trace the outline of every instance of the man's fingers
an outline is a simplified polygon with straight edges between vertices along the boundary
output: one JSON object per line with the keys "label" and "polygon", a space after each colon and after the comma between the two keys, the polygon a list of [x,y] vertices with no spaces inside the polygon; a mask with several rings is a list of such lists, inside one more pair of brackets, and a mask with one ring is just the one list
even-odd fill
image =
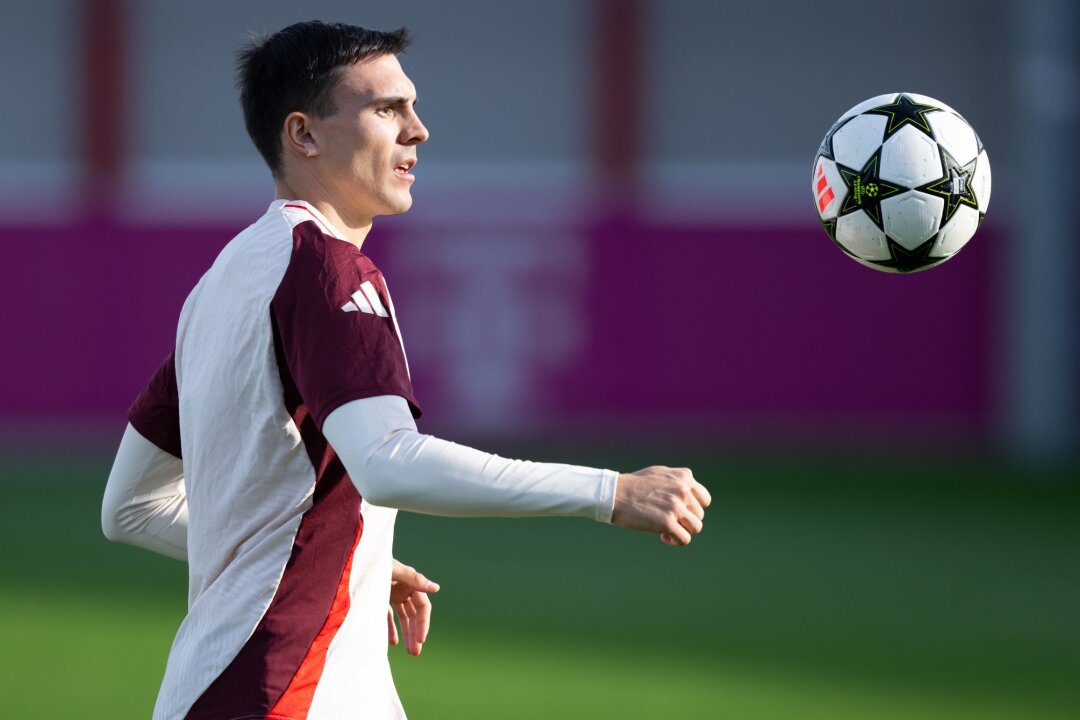
{"label": "man's fingers", "polygon": [[686,506],[690,513],[692,513],[697,519],[702,520],[704,519],[705,511],[703,507],[695,495],[691,493],[687,500]]}
{"label": "man's fingers", "polygon": [[412,636],[412,623],[409,608],[409,602],[407,600],[403,602],[394,603],[394,609],[398,619],[398,624],[400,627],[401,638],[407,650]]}
{"label": "man's fingers", "polygon": [[388,637],[388,641],[390,645],[395,646],[399,643],[399,638],[397,628],[394,619],[394,614],[389,608],[387,611]]}
{"label": "man's fingers", "polygon": [[687,531],[688,535],[685,539],[673,534],[675,540],[685,540],[680,544],[686,544],[690,542],[690,536],[702,532],[705,512],[695,491],[696,481],[694,481],[689,469],[682,471],[689,480],[690,484],[681,486],[676,506],[673,508],[674,516],[679,526]]}
{"label": "man's fingers", "polygon": [[[402,580],[396,579],[391,583],[390,598],[391,603],[396,603],[403,602],[410,597],[418,593],[437,593],[440,587],[438,584],[426,579],[421,574],[419,586],[412,585],[410,580]],[[425,590],[425,587],[430,589]]]}
{"label": "man's fingers", "polygon": [[434,593],[438,592],[440,588],[439,584],[426,578],[427,577],[417,571],[412,585],[418,591],[426,593]]}
{"label": "man's fingers", "polygon": [[431,604],[426,594],[417,592],[408,599],[394,605],[401,627],[403,642],[406,650],[412,655],[419,655],[422,649],[422,644],[426,641],[430,626]]}
{"label": "man's fingers", "polygon": [[688,531],[692,535],[700,533],[703,528],[703,522],[702,518],[698,516],[691,511],[682,517],[679,521],[680,525]]}
{"label": "man's fingers", "polygon": [[665,534],[673,540],[675,545],[686,545],[690,543],[691,539],[691,534],[677,521],[673,520],[668,523]]}
{"label": "man's fingers", "polygon": [[415,593],[413,600],[414,609],[416,613],[413,624],[414,630],[414,639],[416,643],[416,653],[418,654],[420,650],[420,645],[426,641],[430,625],[431,612],[432,608],[430,601],[425,593]]}
{"label": "man's fingers", "polygon": [[711,495],[706,487],[695,480],[691,488],[695,497],[703,508],[708,507],[711,503]]}
{"label": "man's fingers", "polygon": [[440,588],[439,584],[429,579],[413,567],[398,563],[394,569],[392,580],[397,583],[405,585],[412,589],[430,593],[438,592]]}

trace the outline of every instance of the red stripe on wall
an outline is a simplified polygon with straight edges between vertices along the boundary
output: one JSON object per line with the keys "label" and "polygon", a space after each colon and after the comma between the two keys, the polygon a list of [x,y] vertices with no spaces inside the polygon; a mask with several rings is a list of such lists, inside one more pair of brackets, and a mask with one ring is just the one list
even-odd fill
{"label": "red stripe on wall", "polygon": [[118,187],[126,159],[124,140],[126,129],[124,121],[128,116],[126,85],[128,6],[126,0],[84,0],[82,102],[82,159],[84,167],[84,196],[88,208],[106,204]]}
{"label": "red stripe on wall", "polygon": [[595,42],[595,105],[594,172],[605,188],[619,195],[631,194],[637,184],[640,161],[642,124],[641,120],[642,66],[641,34],[643,9],[641,0],[593,0],[593,18]]}

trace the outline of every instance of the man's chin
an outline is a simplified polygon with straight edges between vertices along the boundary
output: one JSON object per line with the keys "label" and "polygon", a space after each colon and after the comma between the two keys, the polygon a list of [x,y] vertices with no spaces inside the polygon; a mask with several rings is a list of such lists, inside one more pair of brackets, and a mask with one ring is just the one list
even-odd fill
{"label": "man's chin", "polygon": [[411,207],[413,203],[412,195],[407,193],[402,196],[396,197],[387,201],[384,206],[383,212],[377,213],[379,215],[393,215],[407,212]]}

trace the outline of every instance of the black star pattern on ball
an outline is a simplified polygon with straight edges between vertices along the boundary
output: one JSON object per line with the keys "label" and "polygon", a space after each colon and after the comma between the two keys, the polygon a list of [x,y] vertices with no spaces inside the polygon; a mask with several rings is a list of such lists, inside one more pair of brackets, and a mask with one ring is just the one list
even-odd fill
{"label": "black star pattern on ball", "polygon": [[907,94],[901,93],[897,99],[892,103],[876,107],[866,111],[865,114],[885,115],[888,119],[882,142],[888,139],[905,125],[911,125],[932,138],[935,136],[926,117],[927,113],[941,110],[941,108],[931,105],[918,103]]}
{"label": "black star pattern on ball", "polygon": [[880,205],[882,200],[906,190],[901,187],[882,181],[879,176],[879,172],[881,152],[880,148],[859,172],[837,163],[837,168],[848,190],[843,206],[838,215],[846,215],[861,209],[867,214],[880,229],[884,230]]}
{"label": "black star pattern on ball", "polygon": [[901,273],[907,273],[923,269],[942,261],[945,258],[934,258],[929,255],[936,239],[936,236],[911,250],[908,250],[890,238],[886,240],[892,256],[890,260],[874,260],[869,262],[884,267],[889,268]]}
{"label": "black star pattern on ball", "polygon": [[972,180],[978,158],[974,159],[964,166],[960,166],[957,162],[944,148],[939,146],[944,173],[942,178],[915,189],[943,198],[945,202],[945,206],[940,225],[944,226],[953,216],[961,203],[978,211],[978,200],[975,195]]}
{"label": "black star pattern on ball", "polygon": [[823,228],[831,239],[836,242],[836,219],[828,220],[822,220],[818,219]]}

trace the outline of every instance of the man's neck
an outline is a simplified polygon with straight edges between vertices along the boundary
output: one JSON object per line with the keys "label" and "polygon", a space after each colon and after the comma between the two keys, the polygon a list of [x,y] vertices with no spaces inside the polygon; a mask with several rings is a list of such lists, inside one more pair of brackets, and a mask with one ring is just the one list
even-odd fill
{"label": "man's neck", "polygon": [[361,248],[372,226],[372,218],[351,219],[339,212],[329,192],[323,187],[308,187],[279,179],[275,181],[275,199],[300,200],[309,204],[321,213],[343,239]]}

